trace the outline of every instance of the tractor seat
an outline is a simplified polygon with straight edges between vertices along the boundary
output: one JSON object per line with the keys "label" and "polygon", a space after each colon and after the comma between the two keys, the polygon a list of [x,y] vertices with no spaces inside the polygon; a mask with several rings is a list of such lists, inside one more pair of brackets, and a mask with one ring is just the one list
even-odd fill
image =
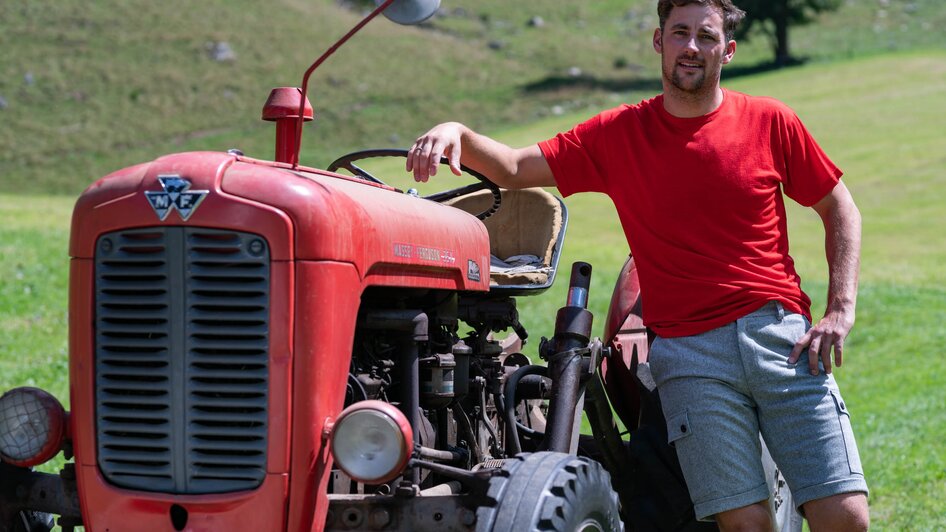
{"label": "tractor seat", "polygon": [[[519,190],[502,190],[502,204],[495,214],[482,221],[488,230],[493,265],[490,271],[491,290],[511,295],[539,293],[550,287],[554,280],[567,222],[567,212],[563,201],[541,188],[530,188]],[[489,191],[485,190],[445,202],[451,206],[472,213],[480,212],[488,208],[493,200]],[[496,265],[524,255],[537,257],[534,266],[516,267],[506,271],[497,271]]]}

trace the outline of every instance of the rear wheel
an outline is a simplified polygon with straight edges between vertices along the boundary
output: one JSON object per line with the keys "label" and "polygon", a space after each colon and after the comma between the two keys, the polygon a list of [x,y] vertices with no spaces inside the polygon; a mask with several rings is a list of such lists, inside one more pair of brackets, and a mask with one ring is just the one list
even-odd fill
{"label": "rear wheel", "polygon": [[774,527],[777,532],[801,532],[803,528],[803,518],[796,509],[793,496],[785,480],[771,456],[763,440],[762,445],[762,463],[768,482],[770,498],[769,502],[775,524]]}
{"label": "rear wheel", "polygon": [[562,453],[539,452],[522,454],[506,461],[502,469],[509,474],[492,478],[488,495],[499,502],[494,507],[481,507],[478,511],[477,530],[482,532],[493,531],[580,531],[587,532],[624,530],[619,515],[618,495],[611,489],[610,475],[599,463],[589,459]]}

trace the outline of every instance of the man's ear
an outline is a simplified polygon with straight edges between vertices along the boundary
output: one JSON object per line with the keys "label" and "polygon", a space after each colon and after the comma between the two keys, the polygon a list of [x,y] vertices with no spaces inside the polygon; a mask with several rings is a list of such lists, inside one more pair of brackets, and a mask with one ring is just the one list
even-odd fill
{"label": "man's ear", "polygon": [[659,27],[654,31],[653,42],[653,46],[655,50],[658,54],[662,53],[662,41],[661,43],[662,33]]}
{"label": "man's ear", "polygon": [[735,54],[737,45],[735,40],[729,40],[726,47],[726,52],[722,59],[722,64],[727,64],[731,62]]}

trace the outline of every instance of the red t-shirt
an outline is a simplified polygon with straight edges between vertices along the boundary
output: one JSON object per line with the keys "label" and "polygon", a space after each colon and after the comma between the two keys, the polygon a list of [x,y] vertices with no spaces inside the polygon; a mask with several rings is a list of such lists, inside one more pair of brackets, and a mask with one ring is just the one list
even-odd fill
{"label": "red t-shirt", "polygon": [[697,118],[677,118],[665,111],[662,95],[633,106],[625,105],[602,113],[568,131],[539,144],[563,196],[585,191],[606,193],[614,202],[637,266],[641,284],[643,321],[659,335],[669,337],[698,334],[729,323],[776,299],[789,310],[810,316],[810,299],[803,293],[789,250],[783,193],[806,207],[817,203],[835,187],[842,173],[828,158],[789,108],[778,101],[724,90],[724,102],[717,110]]}

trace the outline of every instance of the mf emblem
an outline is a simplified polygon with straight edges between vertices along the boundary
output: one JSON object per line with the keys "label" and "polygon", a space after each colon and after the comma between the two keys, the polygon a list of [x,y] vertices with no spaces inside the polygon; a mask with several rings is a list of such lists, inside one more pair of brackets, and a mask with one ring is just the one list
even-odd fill
{"label": "mf emblem", "polygon": [[159,175],[158,179],[164,191],[146,191],[145,195],[161,221],[165,220],[173,209],[177,209],[181,217],[186,222],[210,191],[204,190],[190,191],[191,182],[177,175]]}
{"label": "mf emblem", "polygon": [[479,282],[481,278],[480,269],[479,265],[473,260],[468,260],[468,268],[467,275],[468,279],[475,282]]}

